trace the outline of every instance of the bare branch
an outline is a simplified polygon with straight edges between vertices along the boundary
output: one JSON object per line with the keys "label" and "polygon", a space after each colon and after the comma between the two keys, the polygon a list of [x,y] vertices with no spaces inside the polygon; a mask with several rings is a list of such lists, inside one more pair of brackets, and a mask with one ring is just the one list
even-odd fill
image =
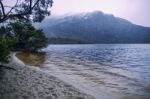
{"label": "bare branch", "polygon": [[10,11],[5,15],[8,16],[11,12],[17,5],[18,4],[18,0],[17,0],[15,5],[12,7],[11,7]]}
{"label": "bare branch", "polygon": [[37,0],[31,9],[33,10],[35,6],[39,3],[40,0]]}
{"label": "bare branch", "polygon": [[31,12],[32,4],[32,0],[30,0],[30,7],[29,8]]}
{"label": "bare branch", "polygon": [[[5,8],[1,0],[0,1],[0,6],[2,7],[0,7],[2,10],[3,15],[1,16],[4,16],[0,18],[0,23],[3,22],[8,19],[15,18],[15,17],[18,18],[25,18],[25,16],[33,14],[32,13],[32,12],[34,9],[38,4],[41,0],[36,0],[36,3],[35,1],[33,5],[33,0],[29,0],[29,6],[28,4],[29,10],[25,11],[21,13],[13,13],[12,10],[16,8],[18,4],[19,0],[17,0],[15,5],[12,7],[6,6],[10,8],[11,8],[6,15],[5,10]],[[50,3],[52,7],[52,5],[51,3],[53,3],[53,2]]]}
{"label": "bare branch", "polygon": [[[13,8],[10,6],[4,6],[4,8]],[[0,6],[0,8],[1,8],[1,7]]]}
{"label": "bare branch", "polygon": [[0,1],[0,3],[2,11],[4,18],[6,16],[5,13],[4,5],[3,4],[1,0]]}

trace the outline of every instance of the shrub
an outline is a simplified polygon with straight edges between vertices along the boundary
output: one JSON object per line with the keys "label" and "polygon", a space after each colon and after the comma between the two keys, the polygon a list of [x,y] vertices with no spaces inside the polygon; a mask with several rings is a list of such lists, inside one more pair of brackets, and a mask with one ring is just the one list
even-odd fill
{"label": "shrub", "polygon": [[15,22],[17,23],[13,23],[9,25],[11,26],[15,36],[17,40],[17,42],[15,48],[21,50],[34,52],[39,50],[41,48],[46,47],[47,40],[42,30],[34,28],[31,23],[23,22]]}
{"label": "shrub", "polygon": [[1,36],[0,41],[0,62],[4,63],[8,63],[9,61],[9,56],[11,48],[12,48],[16,41],[15,38],[11,37],[7,37],[3,38]]}
{"label": "shrub", "polygon": [[6,63],[8,62],[9,54],[10,54],[10,50],[8,48],[7,44],[5,40],[0,39],[0,61]]}

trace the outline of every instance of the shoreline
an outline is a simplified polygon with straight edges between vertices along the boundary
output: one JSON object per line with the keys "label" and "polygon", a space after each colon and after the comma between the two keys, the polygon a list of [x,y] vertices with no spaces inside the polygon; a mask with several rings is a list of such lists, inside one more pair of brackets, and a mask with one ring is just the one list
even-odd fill
{"label": "shoreline", "polygon": [[11,54],[11,59],[10,63],[6,66],[12,67],[16,70],[10,70],[4,69],[1,71],[0,84],[0,98],[3,99],[95,99],[94,97],[87,94],[83,93],[79,90],[71,85],[70,85],[55,77],[41,70],[37,67],[26,65],[20,60],[16,57],[16,52],[15,52]]}

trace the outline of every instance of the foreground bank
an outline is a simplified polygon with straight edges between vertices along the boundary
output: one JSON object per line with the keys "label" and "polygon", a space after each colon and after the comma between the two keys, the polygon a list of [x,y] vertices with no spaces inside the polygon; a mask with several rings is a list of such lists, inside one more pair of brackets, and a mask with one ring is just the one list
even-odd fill
{"label": "foreground bank", "polygon": [[8,66],[12,67],[16,70],[1,69],[0,76],[0,99],[93,99],[95,98],[91,96],[83,93],[81,92],[77,89],[72,86],[67,84],[63,82],[57,78],[50,75],[42,71],[38,68],[24,65],[22,62],[15,57],[15,54],[13,54],[12,57],[12,59],[9,65]]}

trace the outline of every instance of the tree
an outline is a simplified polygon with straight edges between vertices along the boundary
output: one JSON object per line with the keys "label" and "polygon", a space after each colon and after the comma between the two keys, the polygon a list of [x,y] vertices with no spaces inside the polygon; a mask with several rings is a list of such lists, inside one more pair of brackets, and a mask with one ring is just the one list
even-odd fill
{"label": "tree", "polygon": [[40,22],[44,19],[46,15],[50,15],[50,13],[49,9],[52,5],[53,1],[51,0],[14,0],[14,2],[17,2],[12,6],[5,5],[7,4],[5,3],[9,1],[7,0],[0,0],[0,23],[1,23],[7,20],[18,19],[32,20],[34,22]]}
{"label": "tree", "polygon": [[38,50],[47,46],[47,39],[44,34],[43,31],[44,30],[42,30],[38,29],[40,30],[35,30],[32,32],[32,36],[30,37],[29,37],[27,45],[26,43],[26,48],[29,48],[27,50],[35,52],[39,51]]}
{"label": "tree", "polygon": [[[10,50],[11,50],[9,45],[7,41],[7,36],[11,34],[10,30],[9,29],[7,21],[8,22],[12,22],[21,21],[41,22],[45,17],[46,16],[50,15],[49,7],[50,8],[52,6],[53,2],[52,0],[12,0],[16,3],[13,5],[7,5],[8,0],[0,0],[0,23],[7,23],[2,26],[2,24],[0,24],[0,53],[1,57],[0,62],[5,62],[5,60],[7,61],[9,56]],[[41,30],[38,30],[35,32],[39,32]],[[31,41],[33,41],[32,39]],[[39,47],[38,45],[37,47]]]}
{"label": "tree", "polygon": [[14,35],[15,36],[17,41],[15,47],[15,49],[17,49],[25,51],[29,51],[34,52],[38,51],[38,49],[45,47],[46,47],[46,42],[47,40],[42,30],[38,29],[35,29],[32,25],[32,24],[28,22],[29,23],[25,22],[14,22],[16,23],[11,23],[10,26],[12,28]]}

